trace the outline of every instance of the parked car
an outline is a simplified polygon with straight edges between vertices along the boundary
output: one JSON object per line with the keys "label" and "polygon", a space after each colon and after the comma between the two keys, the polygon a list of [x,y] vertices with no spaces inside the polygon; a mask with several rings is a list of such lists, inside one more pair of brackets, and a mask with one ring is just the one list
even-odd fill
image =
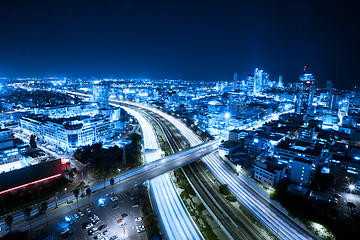
{"label": "parked car", "polygon": [[107,226],[108,225],[104,224],[100,226],[99,226],[98,230],[101,231],[107,227]]}
{"label": "parked car", "polygon": [[139,203],[135,203],[131,206],[134,207],[139,207]]}
{"label": "parked car", "polygon": [[341,194],[337,193],[336,193],[332,196],[336,198],[341,198]]}

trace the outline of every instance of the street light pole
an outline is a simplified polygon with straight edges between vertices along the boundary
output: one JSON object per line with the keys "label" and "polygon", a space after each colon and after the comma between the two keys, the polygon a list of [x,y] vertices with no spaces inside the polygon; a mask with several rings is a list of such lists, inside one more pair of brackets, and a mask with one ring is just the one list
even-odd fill
{"label": "street light pole", "polygon": [[[66,196],[65,196],[66,200],[67,205],[68,204],[68,200]],[[65,192],[64,190],[65,195],[66,195],[67,188],[65,188]]]}

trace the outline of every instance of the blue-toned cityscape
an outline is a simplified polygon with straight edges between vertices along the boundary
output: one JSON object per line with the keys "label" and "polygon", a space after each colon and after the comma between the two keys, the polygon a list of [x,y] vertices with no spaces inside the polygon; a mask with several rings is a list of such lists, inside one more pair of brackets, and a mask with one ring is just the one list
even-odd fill
{"label": "blue-toned cityscape", "polygon": [[304,68],[297,82],[285,84],[281,75],[273,77],[258,68],[246,76],[235,75],[230,81],[204,82],[183,80],[64,78],[1,78],[1,184],[2,210],[1,235],[6,236],[10,231],[29,236],[44,236],[52,239],[73,238],[187,239],[333,239],[344,236],[339,228],[344,223],[356,234],[360,218],[356,208],[360,203],[360,141],[360,92],[355,88],[351,90],[337,90],[329,80],[324,88],[317,87],[315,77]]}
{"label": "blue-toned cityscape", "polygon": [[251,1],[233,0],[151,0],[54,0],[48,1],[0,0],[0,240],[225,240],[356,240],[360,239],[360,20],[360,1],[352,0]]}

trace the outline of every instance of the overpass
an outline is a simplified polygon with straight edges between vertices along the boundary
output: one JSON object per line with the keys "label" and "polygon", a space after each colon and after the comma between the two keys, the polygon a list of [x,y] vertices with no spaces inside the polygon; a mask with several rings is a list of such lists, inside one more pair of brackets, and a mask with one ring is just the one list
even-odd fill
{"label": "overpass", "polygon": [[[115,178],[114,177],[115,182],[128,183],[139,184],[145,181],[156,177],[168,172],[184,166],[201,158],[212,153],[217,150],[219,144],[221,143],[222,139],[216,139],[191,148],[185,150],[163,158],[151,162],[143,165],[142,166],[128,172]],[[93,191],[105,187],[102,183],[97,186],[92,187]]]}

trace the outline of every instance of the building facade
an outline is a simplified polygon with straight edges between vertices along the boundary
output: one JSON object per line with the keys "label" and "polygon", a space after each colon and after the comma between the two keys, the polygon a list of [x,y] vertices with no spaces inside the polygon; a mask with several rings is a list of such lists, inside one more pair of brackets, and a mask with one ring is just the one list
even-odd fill
{"label": "building facade", "polygon": [[50,144],[54,145],[65,151],[70,151],[75,150],[79,147],[93,144],[104,141],[113,131],[113,123],[106,117],[100,115],[94,116],[96,117],[81,116],[70,118],[53,119],[45,117],[42,115],[30,115],[32,116],[27,116],[20,119],[20,124],[24,131],[30,134],[35,134],[37,135]]}

